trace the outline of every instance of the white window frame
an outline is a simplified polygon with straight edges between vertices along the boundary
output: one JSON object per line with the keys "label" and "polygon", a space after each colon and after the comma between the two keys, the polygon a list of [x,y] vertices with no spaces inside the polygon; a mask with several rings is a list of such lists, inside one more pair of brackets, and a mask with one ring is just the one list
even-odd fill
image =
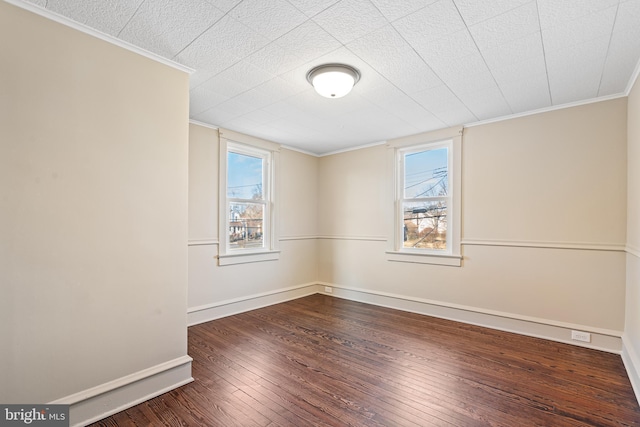
{"label": "white window frame", "polygon": [[[387,146],[388,150],[388,159],[392,173],[393,191],[392,199],[393,213],[393,223],[388,242],[387,259],[391,261],[441,265],[458,267],[462,265],[462,260],[460,240],[461,224],[461,156],[462,128],[452,128],[440,131],[403,138],[389,142]],[[447,244],[446,250],[423,248],[404,248],[404,220],[403,203],[408,199],[404,199],[404,155],[409,153],[425,151],[448,147],[448,195],[442,198],[447,199]]]}
{"label": "white window frame", "polygon": [[[275,187],[277,175],[279,155],[279,145],[227,131],[220,131],[219,180],[219,245],[218,264],[221,266],[246,263],[279,260],[279,252],[276,224],[277,209]],[[234,202],[244,202],[244,199],[233,198],[227,197],[228,169],[228,155],[229,151],[263,159],[263,180],[262,187],[264,212],[263,225],[263,248],[230,248],[229,241],[230,204]],[[225,134],[230,134],[227,138]]]}

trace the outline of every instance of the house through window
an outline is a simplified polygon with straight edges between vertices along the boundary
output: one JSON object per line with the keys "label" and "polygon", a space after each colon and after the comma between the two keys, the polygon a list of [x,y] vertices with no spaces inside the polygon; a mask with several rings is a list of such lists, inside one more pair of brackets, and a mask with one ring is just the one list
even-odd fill
{"label": "house through window", "polygon": [[253,152],[247,155],[246,150],[238,150],[232,145],[229,149],[227,157],[227,198],[229,206],[228,218],[229,222],[228,239],[228,246],[229,250],[241,249],[264,248],[265,223],[268,224],[268,209],[267,202],[269,194],[264,191],[269,188],[265,185],[265,171],[268,167],[268,153],[259,153]]}

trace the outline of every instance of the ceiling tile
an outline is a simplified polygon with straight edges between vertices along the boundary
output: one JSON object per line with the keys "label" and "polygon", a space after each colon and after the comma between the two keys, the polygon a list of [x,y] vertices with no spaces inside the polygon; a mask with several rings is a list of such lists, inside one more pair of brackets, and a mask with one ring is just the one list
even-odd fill
{"label": "ceiling tile", "polygon": [[280,118],[285,118],[293,115],[298,109],[298,107],[292,104],[290,99],[285,99],[264,107],[261,109]]}
{"label": "ceiling tile", "polygon": [[434,3],[439,0],[406,0],[402,1],[392,0],[372,0],[372,1],[381,13],[391,22],[406,16]]}
{"label": "ceiling tile", "polygon": [[223,95],[229,98],[231,98],[249,90],[248,86],[235,79],[230,79],[220,75],[218,75],[196,87],[205,91],[209,91]]}
{"label": "ceiling tile", "polygon": [[228,129],[234,130],[245,129],[247,128],[252,129],[260,124],[253,120],[247,115],[243,115],[226,121],[220,124]]}
{"label": "ceiling tile", "polygon": [[384,83],[378,85],[372,90],[364,92],[362,96],[372,103],[384,109],[390,113],[397,115],[413,125],[419,124],[423,125],[427,122],[432,122],[433,128],[444,127],[444,123],[440,122],[428,111],[409,96],[390,83],[385,81]]}
{"label": "ceiling tile", "polygon": [[207,0],[207,2],[208,2],[220,10],[221,10],[226,13],[240,3],[243,0]]}
{"label": "ceiling tile", "polygon": [[368,0],[342,0],[314,17],[313,20],[330,34],[342,43],[346,44],[353,40],[380,28],[388,23],[377,8]]}
{"label": "ceiling tile", "polygon": [[341,47],[341,43],[329,34],[313,21],[308,21],[276,40],[277,45],[289,52],[292,52],[304,62],[307,62],[337,49]]}
{"label": "ceiling tile", "polygon": [[182,63],[195,68],[216,72],[220,72],[228,68],[242,58],[261,49],[268,44],[268,40],[239,22],[226,15],[177,55],[175,59]]}
{"label": "ceiling tile", "polygon": [[604,71],[598,95],[601,96],[615,94],[625,91],[632,75],[637,65],[640,54],[640,0],[630,0],[620,4],[614,27],[606,60]]}
{"label": "ceiling tile", "polygon": [[540,21],[542,28],[562,26],[569,22],[598,12],[618,4],[619,0],[564,0],[560,1],[556,0],[537,0],[539,11]]}
{"label": "ceiling tile", "polygon": [[219,124],[226,122],[234,118],[238,117],[255,110],[254,106],[231,99],[222,103],[207,111],[219,111],[224,113],[219,116],[221,119]]}
{"label": "ceiling tile", "polygon": [[546,73],[537,75],[518,80],[513,80],[508,83],[502,84],[500,86],[501,91],[514,113],[518,113],[535,110],[551,106],[551,99],[549,93],[548,81]]}
{"label": "ceiling tile", "polygon": [[539,55],[541,56],[533,57],[513,63],[504,64],[491,68],[491,72],[498,84],[503,84],[515,81],[523,80],[530,76],[534,76],[546,74],[546,65],[544,55]]}
{"label": "ceiling tile", "polygon": [[248,27],[272,41],[276,39],[306,21],[307,17],[292,5],[285,0],[243,0],[239,5],[229,12],[231,16],[244,24]]}
{"label": "ceiling tile", "polygon": [[437,39],[425,41],[418,30],[408,30],[401,26],[397,28],[400,33],[405,39],[430,66],[436,67],[440,64],[447,64],[458,58],[467,56],[479,52],[472,38],[467,29],[464,29]]}
{"label": "ceiling tile", "polygon": [[582,16],[572,21],[563,22],[561,25],[544,27],[542,30],[545,52],[563,49],[598,38],[609,38],[616,18],[617,5],[591,14]]}
{"label": "ceiling tile", "polygon": [[302,111],[298,109],[297,111],[290,115],[279,119],[270,123],[270,125],[274,125],[277,123],[284,123],[284,119],[290,122],[295,122],[297,125],[309,130],[318,131],[322,131],[324,130],[328,132],[332,127],[327,125],[327,120],[330,120],[330,117],[315,117],[311,115],[307,114]]}
{"label": "ceiling tile", "polygon": [[488,69],[482,57],[479,53],[475,52],[470,55],[441,61],[433,65],[433,69],[436,74],[440,76],[441,80],[446,84],[456,93],[463,92],[475,91],[495,86],[495,82]]}
{"label": "ceiling tile", "polygon": [[224,13],[204,0],[157,0],[144,2],[135,14],[120,33],[120,38],[155,53],[168,58],[172,58],[198,36],[222,17]]}
{"label": "ceiling tile", "polygon": [[242,116],[252,121],[257,124],[261,125],[269,123],[279,119],[279,117],[267,111],[263,110],[256,110],[248,113]]}
{"label": "ceiling tile", "polygon": [[299,92],[296,87],[289,84],[284,80],[278,77],[277,77],[238,95],[235,100],[245,103],[249,103],[256,108],[262,108],[275,103],[279,101],[293,96]]}
{"label": "ceiling tile", "polygon": [[[215,43],[209,43],[205,42],[211,37],[205,34],[173,58],[175,61],[197,70],[191,77],[196,80],[202,81],[228,68],[239,61],[239,58],[230,51]],[[194,80],[190,80],[191,87],[194,87]]]}
{"label": "ceiling tile", "polygon": [[224,47],[227,51],[232,52],[238,57],[243,58],[260,49],[268,44],[269,40],[261,35],[257,31],[226,15],[202,36],[210,36],[205,40],[209,43],[215,44]]}
{"label": "ceiling tile", "polygon": [[228,100],[229,97],[210,90],[207,88],[199,87],[189,91],[190,113],[192,115],[197,115]]}
{"label": "ceiling tile", "polygon": [[218,73],[216,72],[209,71],[201,67],[189,75],[189,81],[190,89],[196,88],[203,83],[215,76]]}
{"label": "ceiling tile", "polygon": [[414,34],[408,40],[409,44],[418,41],[423,45],[433,40],[441,38],[449,34],[457,32],[467,28],[452,0],[441,0],[424,8],[416,12],[394,22],[393,25],[401,34],[405,35]]}
{"label": "ceiling tile", "polygon": [[363,60],[376,71],[399,88],[407,92],[414,92],[440,85],[442,82],[426,63],[422,60],[412,47],[398,34],[392,26],[388,25],[379,30],[349,44],[347,48]]}
{"label": "ceiling tile", "polygon": [[547,53],[547,67],[553,105],[557,105],[596,97],[597,95],[609,41],[609,37],[601,37],[601,38],[567,48]]}
{"label": "ceiling tile", "polygon": [[451,68],[448,74],[445,75],[442,80],[455,94],[460,95],[475,92],[481,90],[486,90],[494,88],[497,86],[493,76],[488,70],[472,73],[467,73],[461,70]]}
{"label": "ceiling tile", "polygon": [[108,1],[100,0],[48,0],[46,8],[50,10],[105,33],[113,36],[117,36],[124,26],[131,18],[144,0],[112,0]]}
{"label": "ceiling tile", "polygon": [[508,115],[512,113],[510,107],[497,86],[494,86],[489,88],[473,92],[469,92],[463,95],[459,95],[461,100],[464,104],[478,119],[483,120]]}
{"label": "ceiling tile", "polygon": [[[386,112],[378,107],[370,104],[337,118],[336,121],[346,131],[364,139],[363,142],[372,137],[380,141],[391,138],[399,132],[406,135],[418,133],[418,129],[408,123],[401,118],[393,115],[386,114]],[[362,130],[364,126],[372,136],[364,136]]]}
{"label": "ceiling tile", "polygon": [[299,10],[307,16],[312,17],[328,8],[340,0],[289,0],[289,2],[295,6]]}
{"label": "ceiling tile", "polygon": [[538,19],[536,3],[531,2],[469,27],[469,30],[480,50],[490,49],[510,42],[514,40],[527,36],[540,30]]}
{"label": "ceiling tile", "polygon": [[624,43],[618,43],[612,44],[608,52],[598,93],[598,96],[603,96],[624,93],[627,88],[631,77],[638,63],[635,59],[640,57],[640,37],[635,38],[630,38]]}
{"label": "ceiling tile", "polygon": [[234,81],[248,88],[251,88],[260,85],[269,80],[275,77],[275,76],[268,73],[264,70],[251,64],[247,61],[243,60],[230,67],[218,75],[220,77],[224,79],[225,78],[230,81]]}
{"label": "ceiling tile", "polygon": [[456,5],[466,24],[470,26],[491,18],[502,14],[532,1],[533,0],[495,0],[489,1],[467,0],[454,0]]}
{"label": "ceiling tile", "polygon": [[194,116],[194,119],[201,122],[210,124],[215,126],[219,126],[228,121],[238,117],[238,114],[230,111],[228,111],[224,108],[213,107],[205,111]]}
{"label": "ceiling tile", "polygon": [[295,54],[295,51],[291,49],[285,49],[275,42],[273,42],[247,57],[246,60],[257,67],[265,70],[273,75],[281,74],[295,68],[305,62],[305,61]]}
{"label": "ceiling tile", "polygon": [[477,122],[478,118],[474,116],[472,112],[464,105],[460,105],[446,110],[443,109],[436,114],[437,118],[447,124],[448,127],[457,126]]}
{"label": "ceiling tile", "polygon": [[356,94],[352,93],[345,97],[337,99],[330,99],[323,97],[318,94],[311,88],[307,90],[297,94],[289,99],[292,104],[298,107],[298,111],[296,116],[296,120],[301,120],[302,118],[297,116],[297,114],[306,114],[314,124],[320,117],[326,119],[336,117],[342,114],[348,113],[355,109],[363,107],[367,102]]}
{"label": "ceiling tile", "polygon": [[511,64],[530,60],[533,58],[544,57],[544,53],[542,43],[541,33],[539,31],[494,47],[480,49],[483,57],[486,62],[488,67],[492,70],[503,68]]}
{"label": "ceiling tile", "polygon": [[442,85],[437,87],[418,92],[413,96],[416,101],[422,105],[436,117],[445,123],[450,126],[478,121],[477,119],[467,108],[462,102],[448,87]]}

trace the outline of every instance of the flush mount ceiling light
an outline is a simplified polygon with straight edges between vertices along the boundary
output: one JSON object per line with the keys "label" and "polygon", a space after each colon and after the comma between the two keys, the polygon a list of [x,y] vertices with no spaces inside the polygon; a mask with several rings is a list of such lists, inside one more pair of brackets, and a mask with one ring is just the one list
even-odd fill
{"label": "flush mount ceiling light", "polygon": [[321,96],[329,98],[339,98],[344,96],[350,92],[353,86],[357,83],[360,78],[360,74],[358,70],[350,66],[341,64],[325,64],[316,67],[310,70],[307,75],[307,79],[309,82]]}

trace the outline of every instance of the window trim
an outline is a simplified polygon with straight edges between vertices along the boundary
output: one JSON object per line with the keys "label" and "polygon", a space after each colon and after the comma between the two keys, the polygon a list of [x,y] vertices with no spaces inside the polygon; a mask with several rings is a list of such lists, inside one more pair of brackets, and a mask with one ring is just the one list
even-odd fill
{"label": "window trim", "polygon": [[[276,193],[277,176],[280,145],[250,137],[243,138],[242,134],[229,131],[220,131],[219,164],[219,243],[218,266],[278,260],[280,252],[276,223],[277,212]],[[228,155],[230,151],[245,155],[255,156],[265,159],[263,174],[263,191],[265,211],[263,226],[264,244],[263,248],[233,249],[229,248],[229,204],[236,199],[227,197],[227,187]]]}
{"label": "window trim", "polygon": [[[402,138],[387,142],[389,169],[392,174],[392,189],[391,204],[393,211],[392,217],[393,221],[388,238],[388,247],[386,252],[388,261],[455,266],[462,266],[461,243],[461,165],[462,128],[450,128],[439,131]],[[403,231],[404,217],[402,210],[404,197],[402,161],[401,157],[404,153],[438,148],[448,146],[450,151],[448,158],[450,193],[449,198],[451,206],[448,206],[447,233],[447,251],[426,249],[404,248],[403,243],[404,235]]]}

